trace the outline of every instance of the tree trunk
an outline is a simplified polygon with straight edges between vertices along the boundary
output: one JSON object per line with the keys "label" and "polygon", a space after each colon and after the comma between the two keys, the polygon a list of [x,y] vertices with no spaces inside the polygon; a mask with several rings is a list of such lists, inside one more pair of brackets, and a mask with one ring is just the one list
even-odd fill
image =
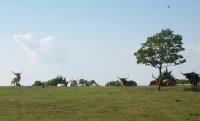
{"label": "tree trunk", "polygon": [[160,67],[159,70],[159,74],[158,87],[158,91],[162,90],[161,89],[161,85],[162,77],[161,73],[162,75],[162,67]]}

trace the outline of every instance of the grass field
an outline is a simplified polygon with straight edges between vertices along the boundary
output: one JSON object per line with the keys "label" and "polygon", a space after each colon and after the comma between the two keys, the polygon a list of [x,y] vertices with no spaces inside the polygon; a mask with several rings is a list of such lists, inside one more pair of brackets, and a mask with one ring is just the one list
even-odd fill
{"label": "grass field", "polygon": [[0,121],[200,121],[200,92],[184,91],[184,87],[179,86],[177,87],[163,87],[161,92],[157,92],[157,87],[99,87],[91,88],[87,87],[69,88],[58,88],[54,87],[48,88],[34,88],[28,87],[18,88],[4,87],[0,87]]}

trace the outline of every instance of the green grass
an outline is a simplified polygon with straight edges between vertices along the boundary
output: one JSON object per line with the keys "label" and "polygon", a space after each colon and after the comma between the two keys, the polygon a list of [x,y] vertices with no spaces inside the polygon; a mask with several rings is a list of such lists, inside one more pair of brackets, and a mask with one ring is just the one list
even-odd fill
{"label": "green grass", "polygon": [[28,87],[18,88],[4,87],[0,87],[0,121],[200,121],[200,92],[184,91],[184,87],[178,87],[163,87],[161,92],[157,92],[157,87],[99,87],[91,88],[87,87],[69,88],[56,88],[51,87],[47,88],[32,88]]}

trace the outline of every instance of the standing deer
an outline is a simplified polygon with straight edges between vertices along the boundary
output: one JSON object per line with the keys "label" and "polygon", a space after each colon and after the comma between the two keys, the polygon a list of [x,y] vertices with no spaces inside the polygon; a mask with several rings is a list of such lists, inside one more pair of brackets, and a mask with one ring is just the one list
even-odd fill
{"label": "standing deer", "polygon": [[124,86],[137,86],[137,83],[136,82],[132,80],[128,80],[128,81],[126,80],[130,77],[125,78],[121,78],[117,76],[118,80],[119,78],[120,80]]}
{"label": "standing deer", "polygon": [[20,73],[16,73],[12,71],[11,72],[13,73],[13,77],[11,82],[11,86],[21,86],[19,82],[20,82],[22,72]]}

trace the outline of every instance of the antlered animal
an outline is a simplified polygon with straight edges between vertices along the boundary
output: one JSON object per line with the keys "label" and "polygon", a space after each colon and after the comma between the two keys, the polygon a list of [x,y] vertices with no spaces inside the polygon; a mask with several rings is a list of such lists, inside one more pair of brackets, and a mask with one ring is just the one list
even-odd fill
{"label": "antlered animal", "polygon": [[13,73],[13,77],[11,82],[11,86],[20,86],[20,82],[19,84],[20,81],[22,72],[20,73],[16,73],[12,71],[11,72]]}
{"label": "antlered animal", "polygon": [[152,77],[155,79],[151,81],[150,82],[149,86],[158,85],[159,83],[159,78],[156,78],[152,73]]}
{"label": "antlered animal", "polygon": [[[162,79],[161,77],[161,82],[160,82],[162,86],[172,86],[175,84],[171,81],[173,80],[167,79]],[[158,85],[159,83],[159,78],[154,77],[152,73],[152,77],[156,79],[151,81],[150,82],[149,86]]]}

